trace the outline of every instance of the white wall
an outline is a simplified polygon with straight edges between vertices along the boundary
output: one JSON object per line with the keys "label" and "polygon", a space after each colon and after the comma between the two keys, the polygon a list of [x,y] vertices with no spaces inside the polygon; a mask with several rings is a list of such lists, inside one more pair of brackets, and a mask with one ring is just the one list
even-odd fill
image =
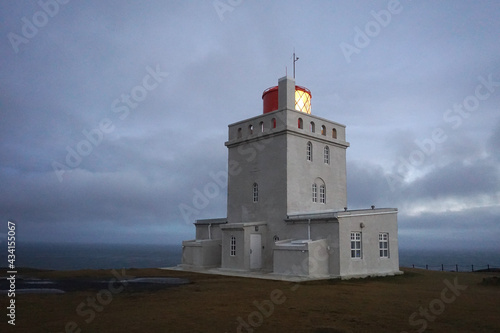
{"label": "white wall", "polygon": [[[340,273],[343,277],[353,276],[386,275],[399,273],[399,258],[397,236],[398,232],[397,225],[397,210],[393,209],[374,209],[376,210],[354,211],[346,212],[345,215],[339,217]],[[362,232],[362,259],[357,259],[351,258],[350,232]],[[380,258],[379,253],[379,232],[389,232],[389,242],[390,258]],[[360,226],[363,222],[363,228]]]}

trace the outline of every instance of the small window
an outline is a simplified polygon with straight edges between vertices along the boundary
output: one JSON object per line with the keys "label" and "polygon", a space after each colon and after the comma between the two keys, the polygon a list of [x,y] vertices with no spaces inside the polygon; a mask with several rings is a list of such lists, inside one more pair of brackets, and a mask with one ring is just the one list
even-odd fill
{"label": "small window", "polygon": [[276,128],[276,118],[272,118],[271,122],[272,124],[272,128]]}
{"label": "small window", "polygon": [[253,135],[253,125],[249,125],[248,129],[249,131],[250,136],[252,133]]}
{"label": "small window", "polygon": [[321,134],[326,136],[326,129],[325,125],[322,125],[321,128]]}
{"label": "small window", "polygon": [[317,184],[313,183],[315,184],[312,184],[312,202],[316,203],[317,201]]}
{"label": "small window", "polygon": [[337,131],[334,127],[332,130],[332,138],[337,139]]}
{"label": "small window", "polygon": [[389,238],[388,233],[379,233],[379,250],[380,258],[389,258]]}
{"label": "small window", "polygon": [[259,126],[260,130],[260,132],[264,132],[264,122],[260,122]]}
{"label": "small window", "polygon": [[324,163],[326,164],[330,164],[330,151],[328,146],[325,146],[324,149]]}
{"label": "small window", "polygon": [[242,138],[242,129],[240,128],[238,128],[237,133],[237,138]]}
{"label": "small window", "polygon": [[359,258],[359,260],[362,256],[361,239],[361,232],[351,232],[351,258]]}
{"label": "small window", "polygon": [[298,118],[298,127],[299,129],[303,129],[303,122],[302,118]]}
{"label": "small window", "polygon": [[236,238],[235,236],[231,236],[230,243],[230,256],[236,256]]}
{"label": "small window", "polygon": [[315,123],[311,121],[310,124],[310,132],[314,133],[315,131]]}
{"label": "small window", "polygon": [[310,142],[307,143],[306,155],[307,161],[312,161],[312,159],[313,155],[312,157],[313,152],[312,143]]}
{"label": "small window", "polygon": [[325,185],[320,185],[320,203],[325,204],[326,202],[326,196]]}
{"label": "small window", "polygon": [[259,184],[255,183],[253,185],[253,201],[254,203],[258,202],[258,194],[259,196],[258,189],[258,185]]}

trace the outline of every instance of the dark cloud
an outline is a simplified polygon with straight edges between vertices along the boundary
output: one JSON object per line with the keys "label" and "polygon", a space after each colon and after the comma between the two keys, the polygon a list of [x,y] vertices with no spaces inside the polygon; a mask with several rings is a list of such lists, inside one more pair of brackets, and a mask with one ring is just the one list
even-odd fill
{"label": "dark cloud", "polygon": [[400,236],[399,243],[401,247],[408,248],[430,248],[453,249],[466,248],[464,249],[491,248],[500,250],[498,243],[498,239],[500,236],[500,209],[497,207],[483,207],[479,208],[468,209],[457,212],[448,211],[444,214],[440,212],[430,212],[416,216],[411,216],[400,214],[399,219]]}
{"label": "dark cloud", "polygon": [[367,208],[373,205],[380,207],[397,207],[398,202],[395,201],[390,191],[386,181],[383,169],[380,165],[372,163],[358,162],[351,161],[347,163],[347,180],[348,206],[350,209]]}
{"label": "dark cloud", "polygon": [[[399,207],[402,240],[418,242],[430,238],[447,240],[448,234],[415,228],[420,218],[423,226],[432,220],[438,225],[460,225],[464,227],[453,231],[454,239],[481,239],[499,231],[494,223],[487,224],[494,230],[468,228],[476,205],[493,205],[499,191],[500,124],[498,120],[499,87],[455,129],[443,118],[445,111],[475,92],[479,75],[500,81],[499,45],[498,40],[500,5],[492,1],[479,4],[447,1],[439,4],[402,2],[402,12],[391,16],[391,22],[374,35],[347,61],[339,45],[344,42],[356,46],[356,29],[375,19],[370,12],[387,9],[387,1],[334,4],[310,4],[306,12],[296,12],[304,3],[272,2],[264,11],[261,3],[243,2],[224,14],[222,21],[211,3],[109,1],[68,2],[26,41],[13,48],[8,38],[9,32],[22,36],[23,16],[30,20],[40,8],[38,2],[0,2],[2,44],[0,50],[0,220],[15,219],[21,224],[23,238],[51,241],[178,242],[195,234],[190,224],[194,219],[225,216],[226,186],[202,208],[183,216],[179,205],[193,206],[193,197],[214,179],[209,175],[225,171],[227,160],[227,124],[261,114],[263,90],[276,84],[279,77],[292,72],[291,56],[294,46],[300,59],[297,63],[297,83],[313,90],[312,113],[347,125],[348,142],[348,207]],[[157,66],[168,75],[122,119],[112,104],[143,84],[146,75]],[[437,128],[441,128],[448,139],[436,145],[421,164],[406,170],[401,165]],[[67,151],[82,148],[89,132],[97,130],[104,119],[110,120],[113,129],[95,137],[89,153],[71,167],[66,164]],[[491,222],[496,208],[484,208],[476,214]],[[65,166],[58,178],[53,169],[54,161]],[[396,177],[395,187],[387,183],[388,176]]]}
{"label": "dark cloud", "polygon": [[488,141],[488,152],[496,161],[500,161],[500,120],[497,120],[497,123],[493,131],[492,135]]}
{"label": "dark cloud", "polygon": [[467,200],[467,198],[479,195],[495,195],[500,188],[498,165],[495,165],[486,161],[477,161],[477,164],[467,165],[461,162],[455,162],[434,170],[430,172],[423,177],[409,184],[404,192],[410,197],[416,199],[420,198],[437,199],[449,197],[459,198],[462,200]]}

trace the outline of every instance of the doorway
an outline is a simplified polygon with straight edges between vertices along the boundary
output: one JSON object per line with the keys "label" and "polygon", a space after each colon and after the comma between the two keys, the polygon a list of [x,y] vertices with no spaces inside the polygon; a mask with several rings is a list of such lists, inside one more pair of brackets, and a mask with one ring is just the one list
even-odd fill
{"label": "doorway", "polygon": [[250,234],[250,269],[261,269],[262,251],[261,238],[261,234]]}

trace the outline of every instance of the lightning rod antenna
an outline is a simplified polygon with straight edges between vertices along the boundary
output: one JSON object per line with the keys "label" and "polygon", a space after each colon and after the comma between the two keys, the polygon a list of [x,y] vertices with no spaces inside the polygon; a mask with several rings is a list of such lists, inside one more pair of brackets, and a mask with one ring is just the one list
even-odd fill
{"label": "lightning rod antenna", "polygon": [[295,80],[295,65],[296,61],[300,60],[299,59],[298,56],[297,58],[295,54],[295,50],[294,48],[293,57],[293,77]]}

